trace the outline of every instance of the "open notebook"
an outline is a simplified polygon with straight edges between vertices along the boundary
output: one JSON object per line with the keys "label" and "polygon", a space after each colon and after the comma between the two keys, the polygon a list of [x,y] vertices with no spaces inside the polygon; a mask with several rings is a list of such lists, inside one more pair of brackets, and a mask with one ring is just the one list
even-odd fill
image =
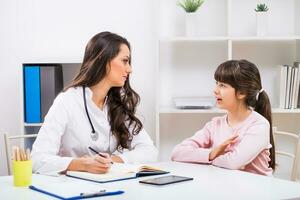
{"label": "open notebook", "polygon": [[108,173],[104,174],[95,174],[86,172],[74,171],[67,171],[66,175],[71,177],[98,182],[101,183],[131,179],[143,176],[157,175],[169,173],[169,172],[159,169],[158,168],[145,165],[136,165],[128,164],[114,163],[111,167],[110,171]]}

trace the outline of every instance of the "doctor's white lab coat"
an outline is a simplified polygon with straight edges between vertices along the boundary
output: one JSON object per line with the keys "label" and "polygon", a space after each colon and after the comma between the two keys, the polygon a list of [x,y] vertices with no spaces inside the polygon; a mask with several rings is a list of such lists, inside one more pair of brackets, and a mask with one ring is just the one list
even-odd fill
{"label": "doctor's white lab coat", "polygon": [[99,109],[92,101],[92,91],[86,87],[86,95],[87,105],[90,117],[95,129],[99,133],[99,137],[97,141],[93,141],[91,137],[91,126],[89,122],[84,108],[83,93],[82,86],[75,88],[71,88],[66,91],[58,95],[45,118],[44,122],[33,145],[32,153],[33,167],[33,172],[43,174],[56,175],[60,172],[66,170],[72,159],[76,157],[81,157],[85,155],[95,155],[87,148],[90,146],[100,152],[112,153],[121,157],[125,163],[149,162],[157,160],[157,151],[151,139],[143,128],[138,135],[133,136],[130,150],[125,150],[121,153],[116,150],[116,138],[111,133],[107,113],[107,106],[105,105],[103,110]]}

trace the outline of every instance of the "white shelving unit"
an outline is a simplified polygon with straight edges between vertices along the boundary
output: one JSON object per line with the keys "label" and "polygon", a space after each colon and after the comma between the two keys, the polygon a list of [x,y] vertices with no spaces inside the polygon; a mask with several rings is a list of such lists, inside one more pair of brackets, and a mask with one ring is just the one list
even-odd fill
{"label": "white shelving unit", "polygon": [[23,123],[24,127],[38,127],[42,126],[43,123]]}
{"label": "white shelving unit", "polygon": [[198,11],[198,35],[194,37],[184,37],[184,13],[175,0],[167,0],[160,3],[160,23],[159,58],[157,86],[156,125],[156,143],[159,148],[161,160],[169,160],[173,147],[184,139],[191,136],[214,116],[224,115],[225,111],[217,109],[199,110],[182,110],[174,108],[173,97],[196,96],[207,96],[212,95],[215,82],[213,75],[218,65],[227,60],[234,59],[246,59],[256,64],[260,70],[263,88],[267,91],[271,101],[273,117],[273,125],[285,130],[300,132],[300,109],[294,109],[288,110],[279,108],[278,65],[286,64],[291,65],[296,61],[300,61],[300,1],[296,0],[268,0],[263,2],[269,6],[268,35],[264,37],[256,37],[256,18],[254,9],[260,1],[254,0],[243,1],[239,0],[213,0],[205,1]]}

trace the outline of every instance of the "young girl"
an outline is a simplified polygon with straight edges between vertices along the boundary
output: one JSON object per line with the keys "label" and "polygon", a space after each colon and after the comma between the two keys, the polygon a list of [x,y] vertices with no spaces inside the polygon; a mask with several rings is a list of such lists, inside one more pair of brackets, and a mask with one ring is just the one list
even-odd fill
{"label": "young girl", "polygon": [[272,174],[275,166],[275,150],[272,131],[271,107],[267,93],[262,89],[260,74],[258,68],[252,63],[245,60],[233,60],[222,63],[215,72],[214,77],[216,81],[216,86],[214,91],[217,107],[227,110],[227,115],[220,117],[215,117],[193,136],[185,140],[174,148],[171,159],[175,161],[197,163],[209,163],[215,166],[231,169],[236,169],[268,176]]}

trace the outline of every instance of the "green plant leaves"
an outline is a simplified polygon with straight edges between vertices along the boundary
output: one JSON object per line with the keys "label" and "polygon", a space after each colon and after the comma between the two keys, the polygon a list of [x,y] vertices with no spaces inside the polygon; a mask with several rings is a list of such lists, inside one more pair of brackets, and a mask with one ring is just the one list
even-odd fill
{"label": "green plant leaves", "polygon": [[255,10],[257,12],[267,12],[269,9],[266,4],[257,4],[257,6]]}
{"label": "green plant leaves", "polygon": [[184,9],[185,11],[189,13],[196,12],[200,6],[204,3],[204,0],[185,0],[183,1],[178,3],[178,5]]}

